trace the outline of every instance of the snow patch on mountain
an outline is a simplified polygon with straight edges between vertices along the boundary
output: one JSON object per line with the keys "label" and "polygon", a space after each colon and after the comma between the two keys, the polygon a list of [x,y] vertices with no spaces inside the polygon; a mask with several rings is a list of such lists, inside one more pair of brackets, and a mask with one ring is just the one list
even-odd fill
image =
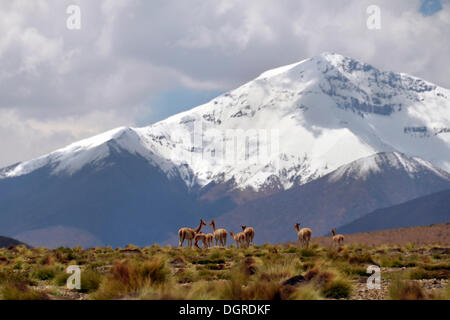
{"label": "snow patch on mountain", "polygon": [[42,167],[49,165],[54,166],[54,173],[65,171],[72,173],[82,168],[85,164],[97,161],[105,157],[108,153],[106,142],[122,134],[126,128],[121,127],[103,133],[74,143],[64,148],[55,151],[51,153],[32,160],[20,163],[8,170],[4,170],[0,171],[0,177],[11,177],[24,175],[34,171]]}
{"label": "snow patch on mountain", "polygon": [[66,174],[71,175],[78,171],[88,164],[102,166],[102,160],[109,156],[112,149],[119,152],[124,151],[141,156],[148,160],[151,165],[159,167],[171,177],[179,172],[173,168],[173,164],[169,161],[160,157],[144,144],[137,132],[133,128],[125,127],[120,127],[101,134],[79,141],[68,146],[33,160],[23,162],[0,171],[0,177],[6,178],[25,175],[45,166],[51,166],[53,174]]}
{"label": "snow patch on mountain", "polygon": [[365,158],[359,159],[349,164],[341,166],[329,175],[329,181],[334,182],[346,177],[365,180],[371,175],[383,172],[386,168],[391,169],[403,170],[405,172],[412,178],[417,177],[420,173],[430,171],[442,178],[450,181],[450,174],[432,165],[431,163],[419,158],[407,157],[406,155],[396,152],[383,152]]}

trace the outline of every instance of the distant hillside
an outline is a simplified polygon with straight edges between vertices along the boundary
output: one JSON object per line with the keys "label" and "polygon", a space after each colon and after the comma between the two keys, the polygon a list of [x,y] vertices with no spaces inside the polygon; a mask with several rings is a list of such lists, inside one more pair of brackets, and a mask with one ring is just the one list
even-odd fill
{"label": "distant hillside", "polygon": [[[444,246],[450,246],[450,223],[445,223],[426,226],[420,226],[404,228],[391,229],[368,232],[364,232],[353,234],[345,234],[345,244],[356,244],[377,245],[389,244],[404,245],[408,243],[414,243],[418,245],[436,244]],[[313,238],[313,242],[324,246],[328,246],[332,245],[331,235],[328,237],[323,237]],[[447,249],[450,253],[450,248]]]}
{"label": "distant hillside", "polygon": [[365,232],[377,230],[389,229],[416,226],[450,222],[450,190],[443,191],[421,197],[390,207],[376,210],[356,220],[341,227],[337,228],[337,232],[347,234],[359,232]]}
{"label": "distant hillside", "polygon": [[16,246],[18,245],[25,244],[15,239],[6,237],[0,236],[0,248],[6,248],[12,245]]}

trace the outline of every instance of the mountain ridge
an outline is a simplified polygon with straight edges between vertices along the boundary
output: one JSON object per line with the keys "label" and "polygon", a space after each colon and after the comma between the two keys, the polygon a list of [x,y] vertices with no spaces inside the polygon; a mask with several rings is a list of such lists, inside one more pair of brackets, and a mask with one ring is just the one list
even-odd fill
{"label": "mountain ridge", "polygon": [[412,226],[437,224],[450,222],[450,189],[417,198],[386,208],[381,208],[367,214],[347,224],[337,228],[337,232],[346,233],[366,232],[389,229],[410,227]]}

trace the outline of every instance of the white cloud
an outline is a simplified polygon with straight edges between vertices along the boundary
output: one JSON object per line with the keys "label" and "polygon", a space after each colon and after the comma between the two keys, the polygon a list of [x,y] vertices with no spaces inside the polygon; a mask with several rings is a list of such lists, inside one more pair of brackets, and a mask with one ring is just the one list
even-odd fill
{"label": "white cloud", "polygon": [[133,119],[126,119],[121,115],[117,115],[114,111],[108,112],[94,112],[84,115],[56,118],[49,120],[43,120],[32,118],[24,118],[11,110],[0,112],[0,166],[2,167],[20,161],[48,153],[73,142],[96,134],[114,127],[118,127],[124,121],[129,123]]}

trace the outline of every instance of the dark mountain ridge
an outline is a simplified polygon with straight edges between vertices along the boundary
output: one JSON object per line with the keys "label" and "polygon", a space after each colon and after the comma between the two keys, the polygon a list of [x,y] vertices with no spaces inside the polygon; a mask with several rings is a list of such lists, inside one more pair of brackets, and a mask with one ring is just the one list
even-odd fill
{"label": "dark mountain ridge", "polygon": [[417,198],[388,208],[378,209],[341,227],[337,228],[337,232],[347,234],[352,233],[373,231],[387,229],[399,228],[450,222],[450,190],[443,191]]}

